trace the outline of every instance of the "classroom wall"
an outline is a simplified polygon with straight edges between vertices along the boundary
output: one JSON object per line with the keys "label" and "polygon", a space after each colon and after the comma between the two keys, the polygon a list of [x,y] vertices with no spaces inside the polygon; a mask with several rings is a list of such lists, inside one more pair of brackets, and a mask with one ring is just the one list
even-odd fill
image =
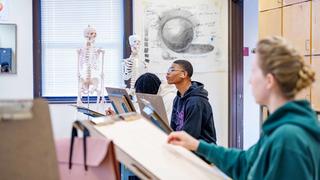
{"label": "classroom wall", "polygon": [[17,24],[17,49],[16,53],[17,61],[17,74],[0,74],[0,99],[29,99],[33,98],[33,52],[32,17],[32,0],[7,0],[8,11],[8,15],[5,21],[1,20],[0,23],[12,23]]}
{"label": "classroom wall", "polygon": [[[72,123],[76,120],[87,120],[88,118],[87,116],[75,110],[77,109],[69,104],[51,104],[49,107],[51,115],[52,124],[54,136],[56,139],[70,137],[71,135],[71,131]],[[98,104],[94,103],[89,105],[91,110],[92,109],[99,112],[104,114],[106,108],[112,105],[108,104]]]}

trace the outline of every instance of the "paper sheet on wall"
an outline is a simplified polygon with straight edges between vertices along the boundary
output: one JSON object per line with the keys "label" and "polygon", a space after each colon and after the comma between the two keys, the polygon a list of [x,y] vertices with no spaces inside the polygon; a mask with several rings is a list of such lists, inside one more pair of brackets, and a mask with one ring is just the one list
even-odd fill
{"label": "paper sheet on wall", "polygon": [[187,59],[192,63],[196,72],[213,72],[226,70],[227,64],[227,49],[224,48],[228,40],[223,31],[224,21],[228,21],[227,17],[223,13],[225,6],[223,6],[224,1],[218,0],[214,0],[180,1],[164,0],[160,1],[156,0],[137,0],[136,2],[143,12],[142,17],[136,18],[135,21],[141,21],[143,42],[143,58],[149,63],[148,70],[155,73],[165,73],[172,62],[178,59]]}

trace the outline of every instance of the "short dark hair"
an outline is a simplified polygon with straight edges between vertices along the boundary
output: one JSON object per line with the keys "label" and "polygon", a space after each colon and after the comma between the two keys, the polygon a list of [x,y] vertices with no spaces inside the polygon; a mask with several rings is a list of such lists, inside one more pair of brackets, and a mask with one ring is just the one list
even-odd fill
{"label": "short dark hair", "polygon": [[146,74],[142,74],[136,81],[134,86],[135,88],[135,92],[138,93],[156,94],[157,94],[161,83],[161,81],[155,74],[151,73],[144,73]]}
{"label": "short dark hair", "polygon": [[193,73],[193,67],[191,63],[189,61],[185,60],[177,60],[172,63],[180,65],[183,69],[184,70],[185,70],[190,78],[192,77]]}

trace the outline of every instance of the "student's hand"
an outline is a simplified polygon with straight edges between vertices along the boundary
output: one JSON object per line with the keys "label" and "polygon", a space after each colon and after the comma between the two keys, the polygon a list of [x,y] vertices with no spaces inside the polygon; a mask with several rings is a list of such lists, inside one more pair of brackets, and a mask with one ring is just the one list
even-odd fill
{"label": "student's hand", "polygon": [[172,144],[181,146],[186,148],[187,149],[194,151],[196,151],[199,145],[199,141],[194,138],[185,132],[183,131],[176,131],[178,132],[174,132],[170,133],[167,140],[169,144]]}
{"label": "student's hand", "polygon": [[115,116],[116,114],[109,106],[105,111],[106,115],[109,116]]}

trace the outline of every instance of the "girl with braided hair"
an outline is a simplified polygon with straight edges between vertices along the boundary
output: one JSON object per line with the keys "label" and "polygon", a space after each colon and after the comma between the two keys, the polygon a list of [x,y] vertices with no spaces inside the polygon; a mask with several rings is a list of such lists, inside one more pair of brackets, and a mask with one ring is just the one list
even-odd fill
{"label": "girl with braided hair", "polygon": [[256,50],[256,59],[253,63],[252,73],[250,81],[254,98],[259,105],[266,105],[269,109],[270,115],[262,125],[262,132],[259,141],[246,151],[230,148],[226,148],[194,139],[185,132],[174,132],[169,135],[168,140],[169,143],[182,146],[203,156],[209,161],[213,163],[229,176],[235,179],[252,179],[256,180],[263,179],[305,179],[320,180],[320,126],[315,113],[311,108],[309,102],[305,100],[295,100],[296,94],[303,89],[311,85],[314,80],[315,73],[305,64],[301,55],[281,38],[277,37],[270,37],[259,41]]}

